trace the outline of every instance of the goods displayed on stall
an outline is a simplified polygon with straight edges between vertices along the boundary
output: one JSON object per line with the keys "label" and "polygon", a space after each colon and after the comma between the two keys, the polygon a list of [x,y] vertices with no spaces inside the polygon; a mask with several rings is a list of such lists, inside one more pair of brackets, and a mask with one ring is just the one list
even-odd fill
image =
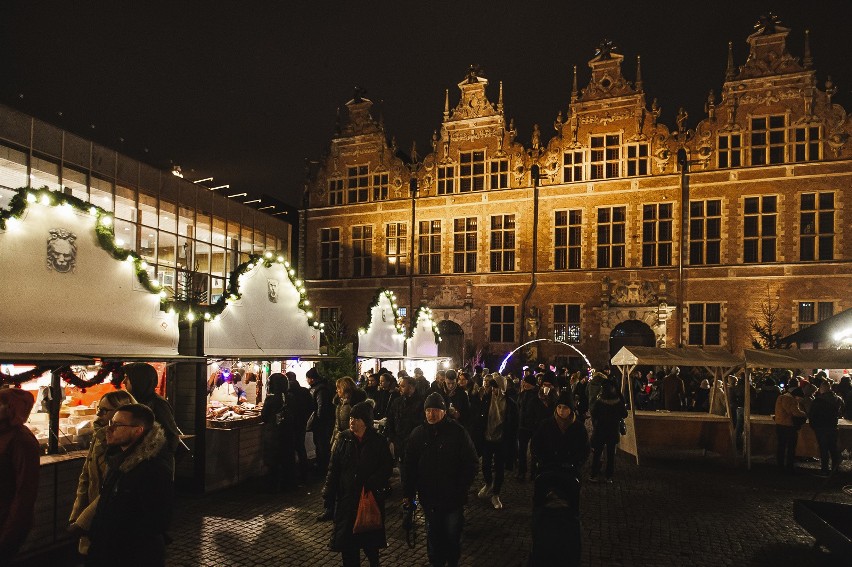
{"label": "goods displayed on stall", "polygon": [[262,405],[261,385],[265,383],[269,374],[268,365],[252,363],[238,363],[233,368],[227,363],[212,362],[208,367],[211,371],[209,376],[208,385],[207,424],[212,428],[230,428],[260,422],[260,413]]}

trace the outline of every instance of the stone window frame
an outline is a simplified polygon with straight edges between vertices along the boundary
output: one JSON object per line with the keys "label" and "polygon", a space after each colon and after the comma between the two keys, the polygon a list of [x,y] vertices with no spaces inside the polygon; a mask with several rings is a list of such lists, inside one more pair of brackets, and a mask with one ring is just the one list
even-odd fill
{"label": "stone window frame", "polygon": [[[499,305],[488,305],[488,340],[492,343],[515,343],[517,335],[516,329],[518,313],[517,305],[511,304],[503,304]],[[507,335],[511,332],[511,336]]]}
{"label": "stone window frame", "polygon": [[372,176],[372,201],[381,201],[389,199],[389,174],[386,172],[375,172]]}
{"label": "stone window frame", "polygon": [[343,205],[345,196],[344,187],[345,183],[343,177],[337,177],[328,180],[328,188],[329,200],[328,202],[330,206]]}
{"label": "stone window frame", "polygon": [[[800,193],[799,200],[799,260],[805,262],[830,261],[834,259],[834,255],[836,240],[836,220],[837,214],[836,192],[832,191],[817,191]],[[806,196],[813,196],[813,204],[806,203]],[[829,254],[824,254],[824,243],[828,243]],[[829,195],[832,202],[826,202]],[[830,227],[823,226],[830,224]],[[812,227],[809,231],[808,227]]]}
{"label": "stone window frame", "polygon": [[[708,302],[687,302],[684,314],[685,343],[690,346],[725,346],[727,339],[726,335],[727,329],[727,322],[726,318],[727,304],[723,301],[710,301]],[[707,320],[708,314],[708,306],[717,306],[718,310],[718,320]],[[718,335],[718,342],[714,343],[707,343],[708,333],[708,326],[711,330],[715,328]],[[693,332],[700,332],[701,336],[701,342],[693,342]],[[694,320],[694,316],[698,314],[696,309],[692,309],[701,306],[701,320]]]}
{"label": "stone window frame", "polygon": [[340,277],[340,227],[328,227],[326,228],[321,228],[319,240],[320,244],[320,279],[335,279]]}
{"label": "stone window frame", "polygon": [[355,225],[351,227],[352,263],[352,277],[372,277],[373,251],[373,225]]}
{"label": "stone window frame", "polygon": [[738,131],[736,132],[723,132],[717,133],[717,167],[721,169],[726,169],[740,167],[743,165],[742,157],[743,151],[743,133]]}
{"label": "stone window frame", "polygon": [[646,142],[634,142],[626,144],[625,158],[626,168],[626,177],[646,176],[651,174],[650,161],[650,144]]}
{"label": "stone window frame", "polygon": [[[798,299],[793,302],[793,327],[800,331],[808,327],[824,320],[834,315],[837,311],[838,301],[834,300]],[[810,311],[810,317],[807,316],[808,304]]]}
{"label": "stone window frame", "polygon": [[[476,273],[478,265],[478,217],[462,217],[453,219],[453,273]],[[460,230],[459,221],[464,223]],[[473,220],[473,227],[469,226]],[[470,239],[472,235],[472,243]],[[460,264],[462,269],[459,269]]]}
{"label": "stone window frame", "polygon": [[[489,229],[489,268],[492,273],[505,272],[515,272],[517,262],[517,222],[515,214],[499,214],[490,216]],[[500,218],[499,227],[494,223]]]}
{"label": "stone window frame", "polygon": [[486,153],[484,149],[459,152],[458,191],[460,193],[478,192],[486,190]]}
{"label": "stone window frame", "polygon": [[789,113],[750,115],[748,119],[749,128],[748,135],[749,165],[756,166],[777,165],[789,162],[787,153],[789,138],[788,132],[789,128]]}
{"label": "stone window frame", "polygon": [[585,181],[585,169],[586,163],[585,154],[583,149],[570,149],[563,152],[563,183],[580,182]]}
{"label": "stone window frame", "polygon": [[[442,247],[442,220],[438,219],[418,220],[418,247],[417,254],[419,274],[441,274]],[[425,226],[426,232],[423,231]]]}
{"label": "stone window frame", "polygon": [[[626,267],[626,241],[627,205],[608,205],[597,207],[595,216],[597,229],[596,234],[596,267],[600,269]],[[609,211],[608,220],[600,218],[603,211]],[[617,257],[614,253],[620,251],[620,264],[613,261]],[[615,221],[616,210],[622,214],[621,220]],[[601,242],[604,229],[606,230],[607,242]],[[613,241],[618,235],[617,227],[620,227],[620,241]],[[602,262],[602,252],[606,252],[606,260]]]}
{"label": "stone window frame", "polygon": [[346,193],[347,203],[351,204],[368,202],[370,197],[370,185],[371,178],[369,164],[356,164],[347,166],[346,182]]}
{"label": "stone window frame", "polygon": [[[642,204],[642,267],[667,267],[673,265],[674,235],[674,202],[667,202]],[[668,262],[662,263],[660,259],[667,256]],[[667,211],[668,217],[660,216]],[[666,240],[666,230],[669,236]]]}
{"label": "stone window frame", "polygon": [[[743,264],[778,262],[779,220],[779,195],[773,194],[771,195],[755,195],[743,196],[743,222],[742,226],[743,252]],[[758,204],[757,208],[749,210],[750,205],[756,199]],[[767,203],[770,199],[774,203],[770,209]],[[772,232],[767,231],[770,219]],[[749,246],[754,246],[753,250],[749,250]]]}
{"label": "stone window frame", "polygon": [[[554,243],[553,270],[560,271],[577,270],[582,268],[582,245],[583,227],[582,222],[583,212],[581,208],[554,211]],[[560,215],[564,215],[564,222],[560,219]]]}
{"label": "stone window frame", "polygon": [[[689,201],[689,265],[693,266],[704,265],[720,265],[722,261],[723,207],[723,199],[698,199]],[[711,214],[709,204],[718,202],[718,210],[716,214]],[[694,207],[697,203],[702,205],[700,215],[694,214]],[[717,225],[717,237],[710,237],[712,225]],[[711,252],[715,252],[716,261],[710,261]],[[701,259],[695,262],[698,249],[701,253]],[[700,236],[696,235],[700,226]]]}
{"label": "stone window frame", "polygon": [[571,344],[579,344],[582,339],[582,304],[552,304],[551,308],[552,322],[552,336],[554,340],[565,342]]}
{"label": "stone window frame", "polygon": [[443,165],[438,167],[436,181],[436,190],[438,195],[444,195],[453,194],[455,191],[455,165]]}
{"label": "stone window frame", "polygon": [[506,157],[502,159],[493,159],[488,161],[489,177],[489,190],[509,189],[509,161]]}
{"label": "stone window frame", "polygon": [[404,222],[392,222],[385,224],[385,239],[386,275],[408,275],[408,225]]}
{"label": "stone window frame", "polygon": [[[622,177],[622,132],[616,133],[607,133],[591,135],[589,141],[589,154],[588,161],[589,171],[587,180],[599,180],[614,179]],[[595,145],[597,140],[602,141],[600,146]],[[598,173],[595,168],[601,168]],[[611,152],[615,152],[614,156]]]}

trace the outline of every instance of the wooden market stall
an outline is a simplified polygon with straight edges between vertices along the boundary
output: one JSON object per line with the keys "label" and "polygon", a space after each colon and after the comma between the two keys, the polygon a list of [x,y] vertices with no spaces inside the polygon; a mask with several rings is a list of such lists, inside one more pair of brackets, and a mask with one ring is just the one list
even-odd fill
{"label": "wooden market stall", "polygon": [[[631,402],[627,419],[627,434],[621,437],[620,448],[635,457],[638,465],[642,453],[657,448],[681,450],[699,449],[716,453],[733,459],[735,455],[734,430],[730,417],[701,412],[680,412],[637,410]],[[697,366],[707,370],[718,380],[744,364],[742,358],[722,349],[689,347],[673,348],[664,348],[633,346],[625,346],[611,359],[612,364],[621,368],[622,376],[629,377],[636,366],[679,367]],[[622,384],[631,400],[635,400],[632,380],[626,378]],[[714,396],[716,391],[715,387],[710,390]]]}
{"label": "wooden market stall", "polygon": [[395,293],[385,289],[380,289],[371,303],[368,327],[359,329],[357,356],[359,373],[364,372],[371,369],[377,372],[382,366],[395,373],[402,369],[401,362],[404,357],[405,339],[405,333],[400,324],[396,303]]}
{"label": "wooden market stall", "polygon": [[433,321],[431,308],[425,307],[420,307],[416,315],[410,338],[406,339],[404,364],[407,372],[413,376],[414,369],[419,367],[430,382],[434,380],[437,372],[444,363],[450,361],[450,357],[438,357],[438,344],[440,338],[437,326]]}

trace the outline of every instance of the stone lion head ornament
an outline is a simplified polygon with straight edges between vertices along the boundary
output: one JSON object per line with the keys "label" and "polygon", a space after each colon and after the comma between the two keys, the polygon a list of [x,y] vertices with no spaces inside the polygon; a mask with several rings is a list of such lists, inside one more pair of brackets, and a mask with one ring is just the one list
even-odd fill
{"label": "stone lion head ornament", "polygon": [[268,279],[267,284],[268,298],[270,302],[276,303],[278,300],[278,292],[279,284],[278,280]]}
{"label": "stone lion head ornament", "polygon": [[74,270],[76,263],[77,248],[76,243],[77,236],[66,229],[49,229],[50,236],[47,241],[47,267],[61,273],[68,273]]}

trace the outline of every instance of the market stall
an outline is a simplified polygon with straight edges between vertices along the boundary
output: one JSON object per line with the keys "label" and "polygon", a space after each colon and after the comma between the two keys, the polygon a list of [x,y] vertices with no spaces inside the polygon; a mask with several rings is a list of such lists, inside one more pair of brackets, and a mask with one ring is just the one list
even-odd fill
{"label": "market stall", "polygon": [[[680,412],[636,410],[635,403],[631,403],[626,421],[628,434],[622,436],[619,447],[636,458],[638,465],[641,453],[658,448],[670,450],[699,450],[715,452],[733,459],[735,455],[734,430],[730,417],[701,412]],[[683,367],[695,366],[706,369],[714,377],[714,381],[719,380],[743,364],[742,359],[722,349],[689,347],[667,349],[653,347],[625,346],[611,359],[612,364],[621,368],[622,376],[629,377],[636,366]],[[632,380],[624,379],[623,387],[630,400],[635,400]],[[710,392],[715,395],[715,386]],[[714,407],[711,399],[710,407]]]}
{"label": "market stall", "polygon": [[368,326],[358,330],[358,342],[357,357],[359,374],[372,370],[376,371],[383,367],[395,373],[402,369],[402,360],[404,356],[405,340],[405,333],[399,321],[395,294],[388,290],[380,289],[371,303]]}
{"label": "market stall", "polygon": [[246,479],[260,476],[263,471],[260,410],[265,392],[266,380],[271,373],[293,371],[302,384],[306,386],[305,373],[319,358],[320,323],[315,321],[302,281],[295,279],[295,272],[282,257],[268,253],[261,257],[255,257],[234,272],[238,285],[222,313],[204,324],[203,351],[207,358],[207,406],[205,490],[213,490],[233,485]]}
{"label": "market stall", "polygon": [[415,368],[419,368],[423,371],[424,375],[430,382],[434,380],[438,370],[446,369],[452,358],[438,356],[438,344],[440,337],[437,325],[433,321],[431,308],[426,307],[420,307],[415,316],[415,323],[412,329],[410,337],[406,339],[404,364],[405,370],[413,376]]}

